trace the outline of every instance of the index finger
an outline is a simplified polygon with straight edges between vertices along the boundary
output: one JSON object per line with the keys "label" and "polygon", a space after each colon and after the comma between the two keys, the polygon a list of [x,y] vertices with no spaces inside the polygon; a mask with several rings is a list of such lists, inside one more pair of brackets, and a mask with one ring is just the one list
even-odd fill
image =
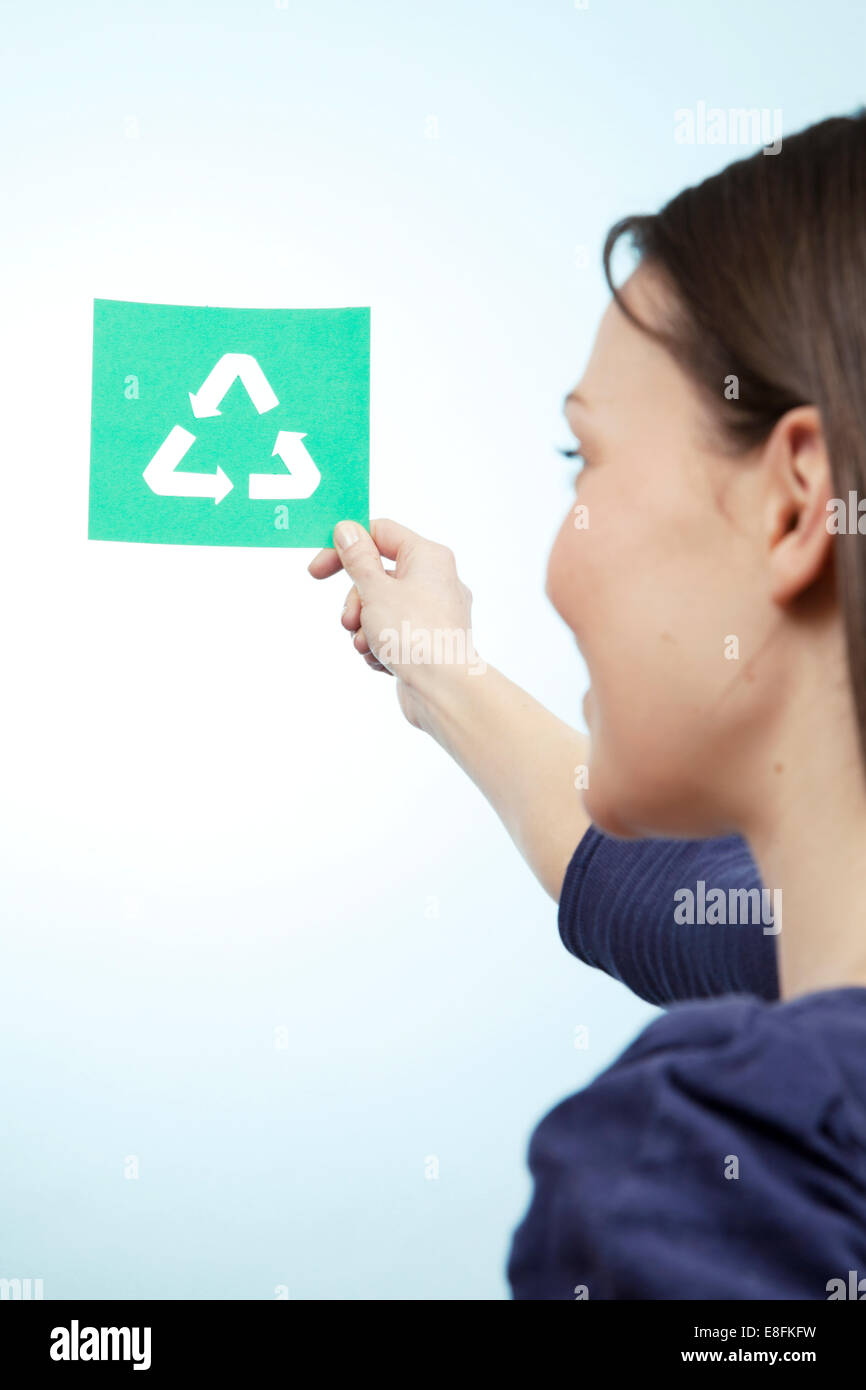
{"label": "index finger", "polygon": [[308,566],[308,571],[314,578],[321,579],[328,577],[342,570],[342,563],[335,548],[324,548],[318,552]]}

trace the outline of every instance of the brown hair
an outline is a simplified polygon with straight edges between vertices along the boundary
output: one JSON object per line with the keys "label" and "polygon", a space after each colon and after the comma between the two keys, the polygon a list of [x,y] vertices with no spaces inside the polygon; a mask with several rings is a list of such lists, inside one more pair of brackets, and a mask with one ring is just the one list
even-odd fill
{"label": "brown hair", "polygon": [[[819,409],[837,497],[866,496],[866,107],[850,116],[828,118],[785,139],[779,154],[757,152],[676,195],[657,214],[636,214],[620,219],[608,231],[603,252],[604,274],[614,298],[633,323],[662,342],[707,397],[732,448],[746,450],[763,442],[786,410],[806,403]],[[855,533],[834,536],[834,562],[845,625],[849,666],[864,762],[866,745],[866,540]],[[611,277],[611,255],[621,237],[628,234],[642,261],[653,268],[673,293],[667,328],[651,328],[628,309]],[[738,400],[725,399],[724,382],[732,374],[739,380]]]}

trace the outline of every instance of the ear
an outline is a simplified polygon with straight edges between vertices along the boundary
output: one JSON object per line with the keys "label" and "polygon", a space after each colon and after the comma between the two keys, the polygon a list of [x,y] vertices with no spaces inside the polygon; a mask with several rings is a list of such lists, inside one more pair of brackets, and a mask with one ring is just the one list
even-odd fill
{"label": "ear", "polygon": [[767,480],[766,516],[771,578],[771,598],[780,605],[788,604],[813,584],[829,564],[832,550],[832,537],[828,529],[828,503],[833,495],[833,483],[819,411],[813,406],[799,406],[785,413],[776,424],[762,450]]}

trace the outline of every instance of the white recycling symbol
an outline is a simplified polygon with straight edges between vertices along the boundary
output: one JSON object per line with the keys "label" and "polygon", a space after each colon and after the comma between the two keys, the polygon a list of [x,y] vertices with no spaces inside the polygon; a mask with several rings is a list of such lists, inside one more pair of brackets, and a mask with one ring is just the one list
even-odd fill
{"label": "white recycling symbol", "polygon": [[[181,471],[179,466],[197,437],[181,426],[175,425],[144,470],[143,479],[154,493],[163,496],[213,498],[216,505],[233,489],[233,483],[220,466],[214,473],[192,473]],[[195,418],[218,416],[220,403],[236,379],[240,379],[259,415],[271,410],[280,404],[256,359],[246,353],[226,353],[215,364],[197,393],[188,393]],[[303,443],[305,432],[278,430],[272,455],[282,458],[286,473],[249,473],[249,497],[254,500],[306,499],[313,494],[321,480],[321,474]]]}

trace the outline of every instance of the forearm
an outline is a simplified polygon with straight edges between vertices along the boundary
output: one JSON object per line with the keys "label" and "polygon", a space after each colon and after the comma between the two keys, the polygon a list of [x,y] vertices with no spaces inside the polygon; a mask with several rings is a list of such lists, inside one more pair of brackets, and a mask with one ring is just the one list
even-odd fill
{"label": "forearm", "polygon": [[566,867],[589,823],[576,782],[576,770],[588,760],[588,738],[565,723],[489,664],[483,674],[462,672],[437,682],[436,691],[426,694],[419,724],[447,751],[477,785],[501,819],[513,841],[546,891],[558,902]]}

